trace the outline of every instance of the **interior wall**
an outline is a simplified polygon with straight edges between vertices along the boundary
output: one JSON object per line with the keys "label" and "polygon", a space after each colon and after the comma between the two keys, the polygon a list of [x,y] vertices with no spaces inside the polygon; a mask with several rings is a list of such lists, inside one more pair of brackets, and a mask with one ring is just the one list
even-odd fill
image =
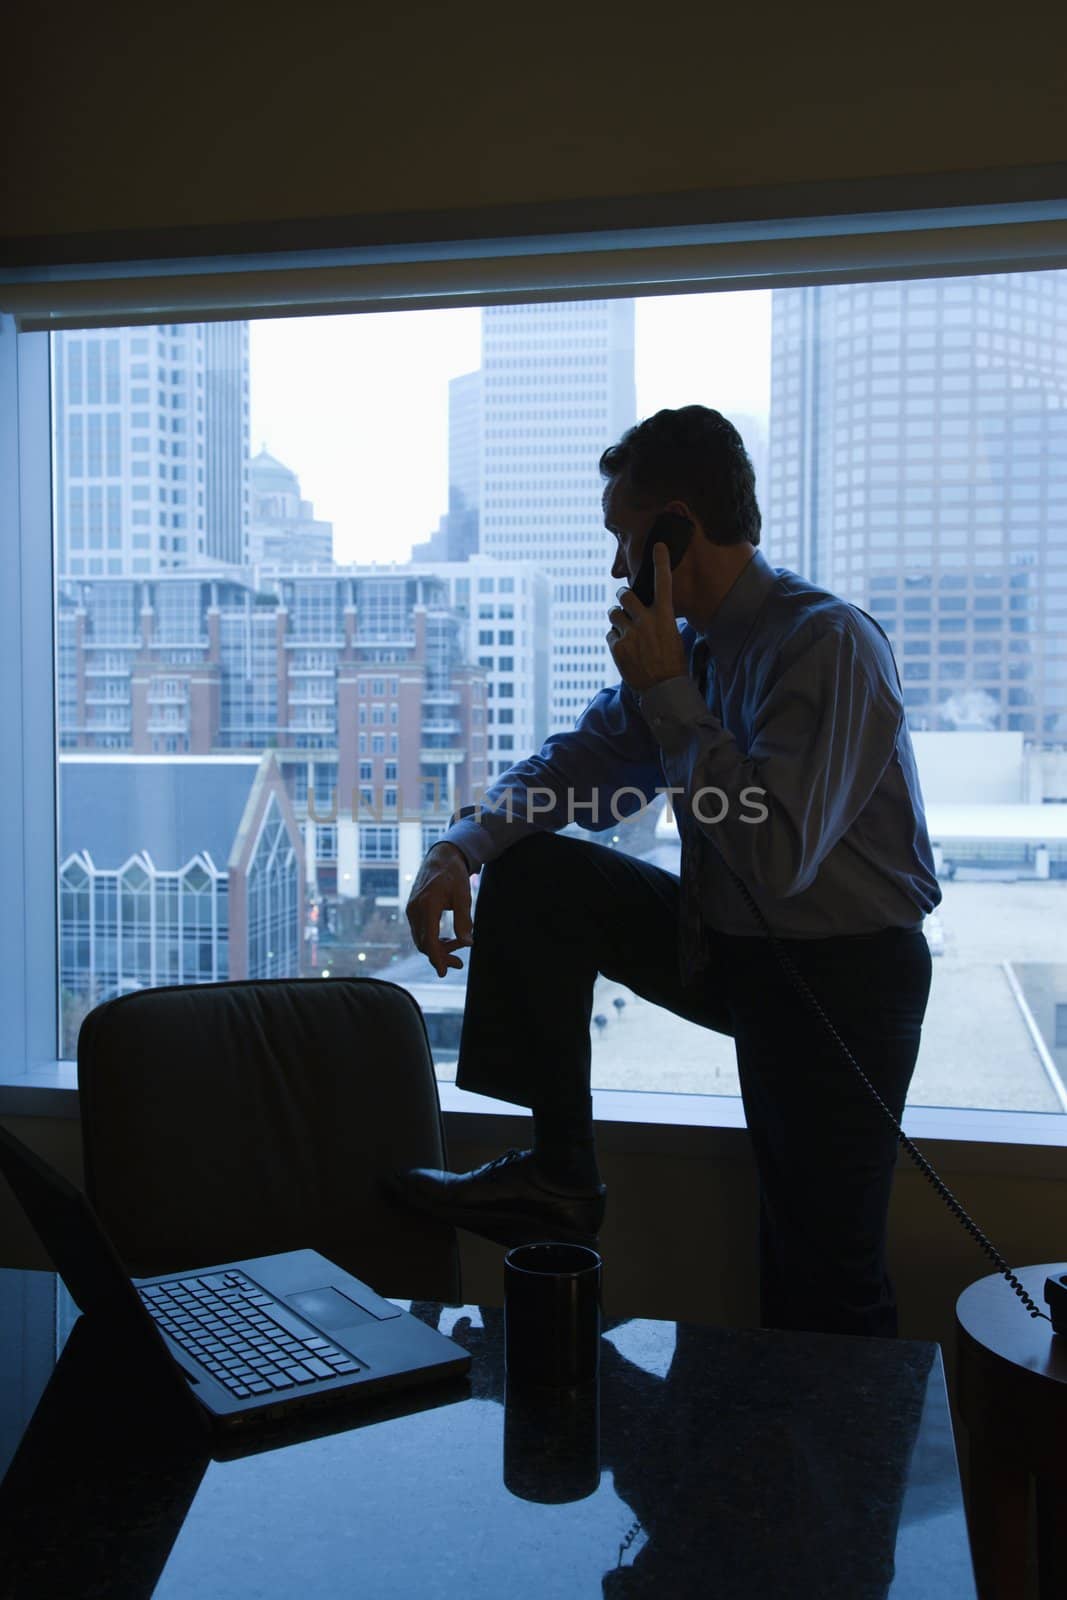
{"label": "interior wall", "polygon": [[373,214],[951,172],[969,173],[1064,160],[1062,62],[1067,52],[1067,8],[1021,0],[1008,13],[986,0],[873,8],[832,0],[810,9],[775,0],[756,7],[714,6],[687,0],[661,13],[635,0],[540,1],[535,7],[503,7],[480,0],[449,8],[430,0],[397,0],[385,7],[343,7],[316,0],[295,9],[276,0],[188,1],[178,9],[125,0],[89,7],[20,7],[12,72],[0,108],[10,166],[0,237]]}

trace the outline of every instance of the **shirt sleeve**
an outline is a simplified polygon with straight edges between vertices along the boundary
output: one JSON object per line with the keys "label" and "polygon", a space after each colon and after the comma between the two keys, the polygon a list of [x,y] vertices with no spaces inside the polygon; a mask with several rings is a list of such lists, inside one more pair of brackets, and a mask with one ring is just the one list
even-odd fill
{"label": "shirt sleeve", "polygon": [[800,893],[812,884],[822,862],[863,810],[893,756],[903,712],[899,693],[881,666],[875,646],[848,626],[816,636],[771,684],[754,712],[749,749],[745,751],[706,705],[694,681],[674,677],[642,693],[639,706],[663,754],[664,771],[702,833],[713,840],[724,860],[742,879],[781,899]]}
{"label": "shirt sleeve", "polygon": [[648,805],[665,782],[660,749],[628,685],[624,683],[600,691],[580,715],[573,729],[550,736],[539,752],[505,770],[480,800],[457,810],[441,838],[458,846],[473,873],[531,831],[556,831],[574,822],[595,832],[603,831]]}

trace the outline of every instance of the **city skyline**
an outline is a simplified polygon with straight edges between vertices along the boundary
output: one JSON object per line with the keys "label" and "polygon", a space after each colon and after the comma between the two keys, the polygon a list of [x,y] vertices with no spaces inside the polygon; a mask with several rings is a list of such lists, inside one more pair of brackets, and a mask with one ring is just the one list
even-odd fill
{"label": "city skyline", "polygon": [[[345,472],[359,496],[354,525],[371,540],[360,564],[392,571],[415,560],[460,564],[471,555],[533,563],[552,581],[547,733],[567,725],[614,675],[598,632],[610,601],[610,546],[589,464],[653,402],[678,398],[679,351],[688,349],[691,372],[718,363],[723,408],[745,426],[762,480],[765,554],[881,617],[899,653],[908,715],[928,728],[953,700],[949,726],[987,725],[1057,736],[1067,727],[1067,663],[1054,632],[1067,603],[1059,442],[1067,429],[1067,274],[1052,272],[790,289],[752,294],[553,302],[452,312],[329,319],[331,378],[345,389],[334,423],[348,428],[382,373],[391,385],[377,413],[393,452]],[[55,343],[56,469],[60,577],[133,578],[227,560],[231,567],[345,561],[345,534],[315,514],[294,468],[263,452],[249,460],[251,392],[268,393],[282,370],[276,360],[253,385],[248,323],[61,334]],[[285,387],[313,434],[337,394],[320,390],[315,371],[322,335],[301,319],[279,327],[290,356]],[[498,661],[491,603],[483,601],[469,659],[490,674],[490,697],[506,692],[494,675],[515,670],[510,647]],[[401,552],[390,556],[367,505],[384,491]],[[420,496],[437,512],[429,540],[407,542],[401,519],[422,516]],[[754,334],[769,331],[766,363],[755,359]],[[249,474],[256,480],[255,538],[250,538]],[[478,363],[470,368],[469,334],[478,331]],[[315,437],[335,466],[336,443]],[[412,375],[437,372],[420,390]],[[399,404],[418,391],[422,409]]]}
{"label": "city skyline", "polygon": [[[448,380],[480,368],[482,308],[465,309],[254,321],[249,324],[251,373],[251,442],[253,453],[264,447],[299,476],[305,495],[334,527],[337,562],[408,561],[412,545],[427,540],[448,508]],[[637,419],[665,407],[702,403],[732,414],[767,420],[770,403],[771,293],[764,290],[635,299],[635,378]],[[590,485],[598,486],[597,457],[615,439],[607,437],[589,459]],[[396,421],[406,415],[410,438],[401,440]]]}
{"label": "city skyline", "polygon": [[[610,680],[599,623],[613,542],[600,523],[598,455],[636,417],[702,397],[737,419],[758,467],[766,556],[868,609],[891,632],[913,730],[935,725],[923,758],[940,806],[931,836],[939,869],[1063,876],[1067,841],[1048,838],[1046,801],[1062,802],[1067,773],[1061,748],[1023,749],[1023,735],[1056,735],[1067,661],[1053,614],[1067,611],[1066,478],[1061,463],[1065,283],[1037,274],[921,283],[475,310],[459,325],[442,312],[271,325],[228,324],[228,337],[252,347],[253,369],[213,393],[201,327],[66,335],[57,404],[60,528],[56,623],[62,837],[63,1018],[67,1036],[92,995],[172,980],[386,969],[408,951],[400,910],[421,859],[458,805],[486,797],[487,783],[565,728]],[[236,843],[261,832],[253,773],[275,795],[268,854],[241,867]],[[672,844],[632,817],[632,832],[610,844],[670,866]],[[970,782],[954,730],[999,726]],[[430,1016],[435,1044],[454,1045],[457,996],[445,994]],[[244,561],[223,565],[239,518],[250,515]],[[333,473],[350,509],[339,516],[319,473]],[[980,791],[989,802],[980,821],[956,813]],[[223,777],[229,794],[228,832],[216,835]],[[338,568],[322,561],[336,521]],[[261,386],[253,362],[275,342]],[[246,447],[238,476],[231,444],[240,434]],[[93,773],[113,785],[103,803]],[[941,716],[948,692],[962,704]]]}

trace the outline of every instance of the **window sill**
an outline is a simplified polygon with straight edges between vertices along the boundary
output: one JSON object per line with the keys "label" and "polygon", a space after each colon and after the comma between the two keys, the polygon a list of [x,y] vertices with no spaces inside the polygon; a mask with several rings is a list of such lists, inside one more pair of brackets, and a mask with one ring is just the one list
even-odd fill
{"label": "window sill", "polygon": [[[1067,1181],[1067,1115],[942,1107],[907,1107],[903,1130],[940,1172],[983,1172]],[[741,1098],[652,1092],[593,1090],[593,1109],[599,1152],[752,1161]],[[529,1139],[530,1115],[524,1108],[460,1090],[454,1083],[439,1082],[438,1089],[449,1140],[458,1143],[520,1144]],[[918,1171],[905,1151],[898,1150],[898,1165],[907,1170]]]}
{"label": "window sill", "polygon": [[59,1119],[77,1119],[79,1114],[76,1064],[72,1061],[56,1061],[18,1072],[9,1064],[0,1064],[0,1116],[53,1117]]}
{"label": "window sill", "polygon": [[[983,1171],[1067,1180],[1067,1115],[944,1107],[908,1107],[903,1128],[927,1155],[936,1144],[935,1166],[944,1171]],[[599,1148],[606,1153],[617,1152],[750,1160],[743,1106],[740,1098],[631,1091],[594,1090],[593,1101]],[[458,1089],[453,1082],[437,1083],[448,1139],[458,1144],[519,1143],[528,1138],[530,1118],[525,1108]],[[76,1064],[60,1061],[21,1074],[0,1066],[0,1117],[79,1118]],[[903,1167],[912,1168],[911,1159],[902,1151],[897,1158]]]}

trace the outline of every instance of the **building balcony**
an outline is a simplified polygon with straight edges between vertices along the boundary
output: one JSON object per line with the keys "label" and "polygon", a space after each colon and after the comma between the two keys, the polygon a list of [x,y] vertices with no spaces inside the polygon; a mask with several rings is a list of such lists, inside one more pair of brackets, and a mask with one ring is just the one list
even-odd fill
{"label": "building balcony", "polygon": [[420,761],[429,764],[435,764],[448,763],[457,765],[467,761],[467,750],[461,747],[445,747],[423,746],[419,752]]}
{"label": "building balcony", "polygon": [[85,705],[90,706],[102,705],[123,707],[128,713],[130,702],[129,695],[116,695],[103,692],[90,690],[85,693]]}
{"label": "building balcony", "polygon": [[84,672],[87,677],[106,677],[129,678],[132,666],[132,661],[124,665],[107,665],[95,662],[91,659],[87,658],[84,665]]}
{"label": "building balcony", "polygon": [[88,720],[81,731],[86,735],[105,734],[131,734],[131,721],[128,717],[121,721],[108,721]]}
{"label": "building balcony", "polygon": [[148,705],[158,705],[188,707],[189,695],[187,690],[175,693],[149,690],[146,697]]}
{"label": "building balcony", "polygon": [[421,701],[424,707],[435,706],[454,706],[461,703],[461,693],[457,690],[425,692]]}
{"label": "building balcony", "polygon": [[290,678],[302,677],[319,678],[334,678],[336,674],[336,665],[322,666],[311,666],[290,662],[288,666],[288,674]]}
{"label": "building balcony", "polygon": [[308,692],[306,689],[296,688],[289,691],[288,700],[290,705],[314,706],[333,709],[335,698],[333,694],[322,695]]}
{"label": "building balcony", "polygon": [[421,732],[425,735],[443,735],[448,736],[461,735],[463,731],[462,723],[454,719],[436,719],[432,720],[424,720]]}
{"label": "building balcony", "polygon": [[150,717],[146,724],[146,729],[149,734],[164,734],[187,735],[189,731],[188,720],[184,718],[174,721],[156,717]]}

